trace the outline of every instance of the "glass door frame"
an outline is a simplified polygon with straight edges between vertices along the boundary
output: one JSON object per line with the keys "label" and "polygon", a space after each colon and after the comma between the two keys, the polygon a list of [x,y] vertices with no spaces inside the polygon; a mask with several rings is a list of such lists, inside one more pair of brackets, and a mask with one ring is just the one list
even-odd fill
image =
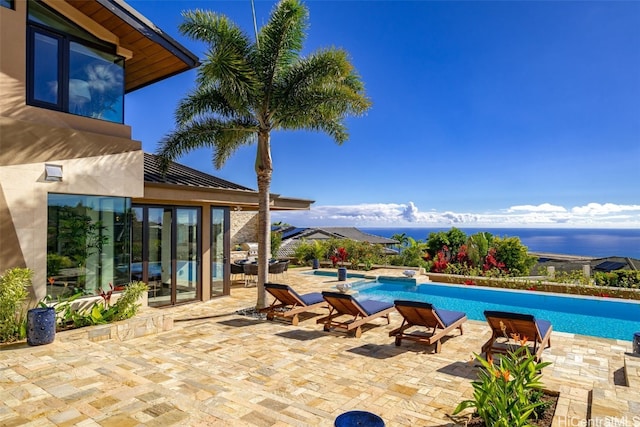
{"label": "glass door frame", "polygon": [[[226,296],[230,295],[231,289],[230,259],[231,221],[230,208],[227,206],[219,206],[211,205],[209,208],[210,228],[209,232],[210,236],[209,243],[210,247],[209,249],[210,257],[209,261],[211,268],[209,281],[210,295],[210,299]],[[215,238],[214,234],[213,214],[214,210],[221,211],[222,213],[223,226],[222,231],[223,235],[222,240],[223,249],[222,254],[222,259],[217,260],[214,251],[214,242]],[[219,261],[223,263],[222,292],[214,292],[214,285],[213,266],[215,261]]]}
{"label": "glass door frame", "polygon": [[[132,203],[131,210],[138,208],[142,209],[142,276],[141,280],[148,284],[149,280],[149,239],[150,235],[149,228],[149,209],[162,209],[171,211],[171,228],[170,232],[171,240],[170,256],[171,274],[171,292],[169,304],[153,305],[151,300],[148,305],[159,307],[173,306],[202,300],[202,259],[203,255],[202,246],[203,233],[202,214],[202,208],[199,206],[188,206]],[[198,228],[196,237],[197,241],[196,262],[197,262],[195,286],[196,290],[194,298],[182,300],[178,300],[177,295],[177,212],[180,209],[192,209],[196,211]],[[133,247],[133,232],[131,232],[131,247]]]}

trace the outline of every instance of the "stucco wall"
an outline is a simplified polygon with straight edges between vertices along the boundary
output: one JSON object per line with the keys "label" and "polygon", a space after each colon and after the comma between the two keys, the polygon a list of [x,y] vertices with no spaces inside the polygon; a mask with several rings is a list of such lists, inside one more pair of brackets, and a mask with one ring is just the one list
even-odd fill
{"label": "stucco wall", "polygon": [[[143,194],[143,155],[142,150],[124,153],[78,159],[62,159],[49,162],[63,166],[63,182],[48,182],[44,180],[44,163],[34,163],[0,166],[0,190],[4,196],[0,200],[0,209],[3,217],[9,217],[17,238],[17,242],[3,242],[0,254],[0,272],[21,264],[34,270],[33,284],[36,297],[41,299],[46,293],[47,202],[49,193],[82,194],[127,197],[135,197]],[[13,255],[21,253],[23,263]]]}

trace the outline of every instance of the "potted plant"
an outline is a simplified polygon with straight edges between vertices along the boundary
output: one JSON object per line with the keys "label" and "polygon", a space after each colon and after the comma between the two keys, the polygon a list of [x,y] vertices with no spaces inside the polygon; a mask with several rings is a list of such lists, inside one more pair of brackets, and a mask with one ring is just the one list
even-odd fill
{"label": "potted plant", "polygon": [[338,281],[345,281],[347,277],[347,270],[344,265],[348,258],[348,253],[344,247],[340,247],[335,250],[334,254],[330,258],[334,266],[339,265],[338,270]]}
{"label": "potted plant", "polygon": [[325,257],[326,251],[325,247],[319,240],[314,240],[314,241],[310,248],[310,254],[312,258],[312,269],[318,269],[320,265],[320,260]]}

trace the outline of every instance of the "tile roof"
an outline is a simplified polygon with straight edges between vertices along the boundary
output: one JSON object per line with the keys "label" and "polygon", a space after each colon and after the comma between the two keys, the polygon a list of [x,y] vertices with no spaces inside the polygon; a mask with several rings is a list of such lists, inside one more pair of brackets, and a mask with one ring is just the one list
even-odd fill
{"label": "tile roof", "polygon": [[192,187],[239,190],[253,192],[257,192],[250,188],[230,182],[177,163],[171,162],[167,171],[166,175],[163,175],[158,165],[158,156],[144,152],[144,179],[145,183],[151,183],[181,185]]}
{"label": "tile roof", "polygon": [[276,227],[271,230],[282,233],[282,244],[278,252],[278,257],[292,257],[297,247],[303,239],[314,240],[327,240],[333,238],[342,238],[357,241],[364,241],[375,244],[392,245],[399,243],[395,240],[380,236],[365,233],[354,227],[327,227],[305,228],[292,227],[278,228]]}

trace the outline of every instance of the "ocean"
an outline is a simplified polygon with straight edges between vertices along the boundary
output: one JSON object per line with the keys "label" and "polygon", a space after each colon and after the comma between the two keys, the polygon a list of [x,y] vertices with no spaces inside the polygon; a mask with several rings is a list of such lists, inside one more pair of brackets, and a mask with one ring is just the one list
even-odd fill
{"label": "ocean", "polygon": [[[619,256],[640,259],[640,229],[543,229],[521,228],[493,228],[481,229],[460,227],[468,236],[485,230],[495,236],[504,237],[519,237],[523,245],[527,246],[529,251],[571,255],[599,257]],[[358,227],[361,231],[372,234],[389,238],[394,235],[403,233],[417,240],[426,241],[431,232],[447,231],[452,228],[370,228]]]}

